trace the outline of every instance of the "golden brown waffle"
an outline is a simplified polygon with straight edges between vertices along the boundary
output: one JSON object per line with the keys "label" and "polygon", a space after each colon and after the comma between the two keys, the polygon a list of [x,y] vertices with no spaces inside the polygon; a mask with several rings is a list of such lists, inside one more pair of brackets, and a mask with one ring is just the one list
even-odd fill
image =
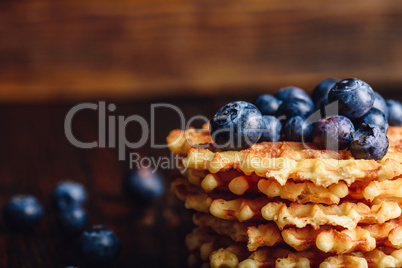
{"label": "golden brown waffle", "polygon": [[366,252],[372,250],[377,246],[386,246],[392,248],[398,249],[402,248],[402,227],[400,218],[388,221],[382,224],[375,224],[359,226],[352,230],[339,230],[326,226],[316,230],[310,227],[300,228],[290,228],[286,229],[281,232],[274,223],[263,224],[251,223],[239,223],[219,219],[207,214],[196,213],[193,217],[194,224],[201,228],[209,228],[218,234],[231,237],[234,242],[246,242],[249,251],[254,251],[258,248],[268,246],[272,246],[285,243],[298,251],[302,251],[315,248],[321,251],[340,254],[358,251]]}
{"label": "golden brown waffle", "polygon": [[[389,133],[390,139],[390,148],[386,156],[378,161],[370,160],[354,159],[348,151],[339,151],[319,150],[310,143],[284,142],[278,142],[274,143],[266,142],[259,143],[246,150],[238,151],[225,151],[221,152],[215,149],[211,149],[211,145],[206,148],[191,148],[197,145],[211,142],[208,130],[197,131],[190,129],[185,131],[175,130],[167,138],[170,150],[176,154],[188,155],[182,160],[185,168],[208,170],[212,173],[236,169],[247,175],[254,173],[261,177],[275,179],[280,185],[284,185],[289,178],[298,181],[310,181],[319,186],[327,187],[332,184],[344,181],[349,185],[356,181],[366,181],[377,180],[381,181],[394,178],[402,174],[402,147],[400,141],[394,137],[402,135],[402,128],[391,128]],[[176,144],[182,144],[179,150]]]}
{"label": "golden brown waffle", "polygon": [[274,221],[281,230],[287,226],[295,226],[299,228],[305,227],[309,225],[316,229],[323,225],[339,226],[350,230],[355,229],[358,223],[383,223],[388,220],[398,218],[401,214],[401,209],[398,203],[394,201],[383,201],[378,204],[369,206],[363,203],[358,203],[346,202],[339,205],[303,204],[291,203],[289,206],[282,202],[278,201],[273,202],[266,197],[255,198],[253,199],[239,198],[231,199],[234,197],[229,195],[225,197],[221,198],[205,193],[199,188],[192,185],[185,179],[179,177],[172,183],[172,187],[177,197],[185,202],[185,207],[189,209],[193,209],[199,212],[209,213],[218,218],[227,220],[244,222],[245,221],[265,219],[269,221]]}
{"label": "golden brown waffle", "polygon": [[202,130],[197,130],[192,127],[184,131],[177,129],[170,132],[167,138],[167,143],[170,150],[174,153],[178,155],[187,155],[188,151],[194,146],[205,144],[212,144],[213,142],[211,138],[209,130],[206,128],[208,127],[205,123]]}
{"label": "golden brown waffle", "polygon": [[219,193],[226,192],[230,192],[237,195],[250,194],[259,195],[261,192],[270,198],[280,197],[279,198],[302,204],[306,203],[337,204],[344,198],[350,200],[372,201],[376,198],[382,199],[392,197],[402,198],[402,177],[400,176],[392,180],[376,181],[367,182],[363,181],[356,182],[348,187],[345,182],[341,182],[332,184],[328,187],[318,186],[311,182],[295,182],[289,179],[286,184],[282,186],[276,180],[263,178],[258,176],[254,173],[249,176],[234,170],[216,173],[210,173],[203,170],[187,169],[182,175],[188,178],[189,182],[200,187],[207,193],[215,192]]}
{"label": "golden brown waffle", "polygon": [[265,197],[250,199],[242,198],[232,199],[236,196],[230,195],[213,195],[205,193],[199,188],[192,185],[184,178],[178,177],[172,183],[172,190],[180,200],[184,201],[186,209],[193,209],[198,212],[209,213],[218,218],[234,221],[238,221],[242,222],[250,220],[262,220],[261,211],[262,207],[267,204],[269,198]]}
{"label": "golden brown waffle", "polygon": [[[216,174],[198,170],[189,169],[182,175],[187,177],[189,181],[200,187],[206,192],[230,192],[237,195],[249,194],[251,193],[255,194],[262,193],[271,198],[277,197],[299,203],[306,203],[310,202],[328,204],[338,204],[341,198],[346,197],[349,193],[348,186],[343,182],[333,184],[327,188],[322,186],[317,186],[311,182],[301,182],[297,183],[291,180],[282,186],[276,180],[263,178],[253,174],[249,176],[243,174],[237,171],[231,171],[215,173]],[[364,189],[359,188],[360,199],[364,199],[362,193]],[[356,197],[358,193],[354,193]],[[388,191],[380,194],[382,195]]]}
{"label": "golden brown waffle", "polygon": [[283,240],[280,231],[275,223],[271,222],[267,224],[245,223],[234,222],[220,219],[208,214],[196,213],[193,216],[193,220],[194,224],[201,228],[208,228],[220,235],[231,237],[234,242],[247,242],[247,247],[249,251],[255,251],[257,248],[265,246],[271,246],[283,243]]}
{"label": "golden brown waffle", "polygon": [[[294,252],[281,247],[268,247],[260,248],[254,252],[249,252],[245,244],[241,243],[233,243],[229,245],[225,239],[215,235],[210,235],[208,229],[196,228],[191,235],[191,239],[187,239],[187,243],[193,253],[190,257],[191,263],[196,264],[191,267],[226,267],[241,268],[274,267],[280,268],[297,267],[344,268],[342,267],[402,267],[402,249],[398,250],[382,247],[380,247],[368,252],[354,252],[346,254],[337,254],[337,255],[319,252],[314,250],[309,250]],[[220,248],[216,249],[219,245],[227,245]],[[193,256],[198,256],[198,262],[193,261],[197,258]]]}
{"label": "golden brown waffle", "polygon": [[220,219],[213,216],[209,214],[201,213],[193,213],[193,223],[197,226],[201,228],[208,228],[212,230],[216,233],[220,235],[228,236],[235,242],[244,242],[248,240],[247,232],[247,228],[253,224],[251,223],[246,223],[234,222]]}
{"label": "golden brown waffle", "polygon": [[[167,143],[170,150],[177,155],[187,155],[189,151],[192,147],[198,147],[211,148],[216,152],[217,148],[210,144],[213,144],[207,124],[204,124],[202,129],[198,130],[191,127],[186,130],[182,130],[178,129],[171,131],[167,138]],[[273,143],[267,148],[266,143],[259,143],[263,146],[255,145],[257,150],[265,149],[273,157],[278,157],[284,152],[288,153],[294,150],[299,151],[297,150],[311,149],[317,153],[309,151],[308,158],[314,158],[318,156],[326,156],[322,158],[333,158],[342,159],[351,158],[350,152],[346,151],[340,151],[336,152],[332,151],[319,150],[311,143],[305,143],[305,144],[297,142],[288,142],[277,142]],[[402,152],[402,127],[390,126],[388,130],[387,135],[390,144],[389,151],[393,153],[396,152]],[[296,153],[291,159],[300,159],[300,155]],[[292,152],[288,155],[292,156]]]}
{"label": "golden brown waffle", "polygon": [[256,151],[230,151],[214,153],[206,149],[191,149],[187,157],[183,159],[183,164],[186,168],[201,169],[208,170],[213,173],[236,169],[247,175],[254,173],[261,177],[270,178],[274,179],[281,185],[285,185],[288,179],[292,179],[296,181],[310,181],[319,186],[329,187],[329,185],[343,181],[349,185],[356,181],[386,180],[394,178],[402,174],[402,153],[395,153],[400,159],[391,158],[392,152],[385,156],[381,161],[367,160],[345,159],[340,160],[332,158],[331,159],[309,158],[298,160],[294,160],[287,157],[270,158]]}
{"label": "golden brown waffle", "polygon": [[339,205],[332,205],[328,206],[319,204],[303,204],[291,203],[289,206],[282,202],[270,202],[262,208],[261,212],[263,217],[269,221],[275,221],[281,230],[288,226],[294,226],[298,228],[302,228],[309,225],[316,229],[323,225],[341,226],[350,230],[355,229],[358,223],[365,223],[369,224],[378,223],[383,223],[388,220],[400,217],[401,215],[401,210],[397,202],[393,201],[385,201],[377,205],[369,206],[363,203],[356,203],[346,202]]}
{"label": "golden brown waffle", "polygon": [[210,258],[210,267],[225,267],[248,268],[273,267],[279,268],[300,267],[340,268],[349,267],[357,268],[362,267],[381,267],[386,268],[397,267],[401,267],[402,263],[402,250],[395,250],[388,254],[380,249],[375,249],[372,251],[363,253],[359,252],[358,253],[342,254],[330,256],[312,251],[302,252],[296,252],[292,253],[285,249],[281,248],[261,248],[254,252],[247,259],[238,258],[233,248],[225,249],[220,249],[211,253]]}
{"label": "golden brown waffle", "polygon": [[281,234],[285,242],[296,250],[301,251],[315,247],[321,251],[335,253],[339,254],[357,251],[364,252],[370,251],[379,246],[386,246],[390,248],[400,249],[402,246],[400,238],[402,234],[401,225],[401,219],[399,218],[380,224],[375,224],[359,226],[352,230],[342,230],[342,231],[327,227],[321,228],[317,230],[310,228],[291,228],[283,230]]}
{"label": "golden brown waffle", "polygon": [[230,246],[233,242],[227,237],[218,235],[208,231],[207,229],[196,228],[191,233],[186,236],[186,245],[191,254],[188,259],[189,267],[200,267],[202,263],[208,261],[210,254],[214,251],[219,249],[223,247],[225,248]]}
{"label": "golden brown waffle", "polygon": [[396,178],[398,179],[382,181],[381,182],[377,181],[373,181],[369,183],[367,187],[364,188],[363,195],[365,199],[371,201],[375,199],[376,198],[386,198],[390,197],[397,198],[401,198],[402,196],[402,178]]}

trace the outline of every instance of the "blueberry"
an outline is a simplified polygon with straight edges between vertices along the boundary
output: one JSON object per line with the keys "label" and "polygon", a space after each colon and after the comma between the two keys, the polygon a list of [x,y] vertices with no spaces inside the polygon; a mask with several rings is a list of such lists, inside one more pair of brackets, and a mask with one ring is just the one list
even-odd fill
{"label": "blueberry", "polygon": [[361,80],[353,78],[349,78],[340,81],[329,91],[328,98],[329,103],[336,101],[338,101],[339,109],[339,114],[347,117],[351,119],[356,119],[361,117],[371,109],[373,105],[375,97],[374,96],[374,92],[370,86],[365,82]]}
{"label": "blueberry", "polygon": [[320,82],[315,88],[312,94],[312,98],[316,109],[320,108],[323,104],[321,104],[327,102],[328,98],[328,94],[330,90],[339,80],[340,79],[328,78]]}
{"label": "blueberry", "polygon": [[314,112],[314,106],[312,102],[309,102],[301,99],[293,98],[292,99],[288,99],[284,101],[283,102],[280,106],[278,110],[277,115],[279,117],[285,115],[287,119],[294,116],[298,116],[307,117],[312,113]]}
{"label": "blueberry", "polygon": [[379,110],[375,108],[371,108],[364,116],[356,121],[355,128],[357,129],[359,128],[361,124],[366,123],[370,125],[371,126],[375,126],[385,133],[387,133],[388,127],[388,122],[386,116]]}
{"label": "blueberry", "polygon": [[382,96],[377,92],[374,92],[375,99],[374,101],[373,108],[375,108],[379,110],[384,113],[384,115],[388,116],[388,108],[386,102]]}
{"label": "blueberry", "polygon": [[313,104],[313,102],[310,97],[303,89],[297,87],[289,86],[291,87],[286,87],[282,88],[277,92],[276,97],[276,98],[284,101],[285,100],[295,98],[304,100],[312,104]]}
{"label": "blueberry", "polygon": [[119,239],[114,232],[105,227],[101,225],[96,225],[84,230],[78,239],[77,248],[79,253],[86,262],[91,263],[108,263],[115,259],[118,255],[121,248],[121,244]]}
{"label": "blueberry", "polygon": [[322,119],[315,123],[313,130],[313,141],[316,146],[321,149],[332,150],[341,150],[345,149],[350,145],[352,138],[351,134],[355,131],[354,125],[348,118],[340,115],[333,115]]}
{"label": "blueberry", "polygon": [[284,126],[284,139],[288,141],[307,142],[312,140],[312,131],[313,127],[310,121],[303,117],[299,116],[295,116],[290,118],[286,121],[286,122]]}
{"label": "blueberry", "polygon": [[151,202],[162,195],[164,191],[164,183],[163,179],[160,174],[155,171],[153,172],[151,168],[145,167],[140,167],[139,169],[131,170],[128,175],[125,179],[124,184],[124,188],[131,198],[137,201],[146,203]]}
{"label": "blueberry", "polygon": [[260,111],[263,115],[275,115],[282,101],[269,94],[264,94],[255,99],[254,104]]}
{"label": "blueberry", "polygon": [[280,140],[282,127],[281,123],[276,117],[269,115],[264,115],[263,118],[266,127],[263,131],[260,141],[276,142]]}
{"label": "blueberry", "polygon": [[4,217],[7,223],[13,228],[17,230],[27,230],[31,229],[36,225],[37,225],[42,218],[44,213],[43,207],[35,197],[30,195],[18,195],[12,197],[6,205],[4,209]]}
{"label": "blueberry", "polygon": [[363,123],[357,131],[352,134],[353,139],[351,145],[351,152],[354,157],[358,159],[369,159],[378,160],[382,159],[387,152],[388,151],[389,143],[388,139],[385,133],[376,127]]}
{"label": "blueberry", "polygon": [[210,130],[212,139],[219,148],[226,150],[240,150],[249,148],[259,140],[262,134],[262,130],[266,127],[265,126],[261,113],[253,104],[242,101],[237,101],[225,105],[220,109],[218,111],[210,121]]}
{"label": "blueberry", "polygon": [[88,218],[86,213],[84,209],[80,207],[76,206],[78,207],[69,208],[61,211],[58,218],[60,224],[64,231],[68,234],[72,234],[79,233],[87,227],[88,223]]}
{"label": "blueberry", "polygon": [[391,126],[402,126],[402,104],[399,102],[395,100],[387,100],[386,103],[387,103],[388,111],[388,121]]}
{"label": "blueberry", "polygon": [[87,199],[87,194],[84,188],[81,184],[76,182],[66,181],[67,182],[62,182],[57,185],[53,193],[53,197],[55,201],[57,207],[61,210],[67,209],[72,207],[79,206],[83,205]]}

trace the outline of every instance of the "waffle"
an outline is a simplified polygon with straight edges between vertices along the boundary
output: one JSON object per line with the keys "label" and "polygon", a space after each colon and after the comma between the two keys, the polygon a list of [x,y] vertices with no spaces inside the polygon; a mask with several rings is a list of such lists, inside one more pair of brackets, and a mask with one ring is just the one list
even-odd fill
{"label": "waffle", "polygon": [[[288,249],[281,247],[268,247],[260,248],[254,252],[249,252],[244,243],[230,243],[222,237],[209,233],[208,229],[196,228],[192,233],[187,236],[187,245],[192,253],[189,258],[190,267],[226,267],[241,268],[274,267],[278,268],[301,267],[339,268],[344,267],[402,267],[402,249],[396,250],[385,247],[376,248],[368,252],[357,252],[346,254],[331,254],[309,250],[294,252]],[[225,245],[219,248],[220,245]]]}
{"label": "waffle", "polygon": [[[178,155],[186,156],[192,147],[199,147],[210,148],[214,151],[219,150],[213,146],[213,142],[208,128],[208,124],[204,124],[201,130],[197,130],[192,127],[186,130],[182,130],[178,129],[171,131],[166,140],[170,151]],[[273,156],[277,157],[282,154],[292,156],[292,153],[288,154],[291,150],[302,150],[307,148],[312,149],[308,154],[309,158],[319,157],[328,158],[346,159],[347,158],[352,158],[350,152],[346,151],[327,151],[319,150],[311,143],[303,143],[282,141],[284,142],[279,142],[271,143],[270,150],[266,150]],[[388,151],[392,153],[398,152],[402,152],[402,127],[389,126],[387,136],[389,140],[390,146]],[[268,143],[260,143],[253,146],[262,149],[268,146],[264,145]],[[298,154],[295,154],[292,159],[297,159]]]}
{"label": "waffle", "polygon": [[368,185],[363,191],[363,195],[365,199],[371,201],[375,199],[376,198],[385,198],[392,197],[401,198],[402,196],[402,178],[398,178],[393,180],[389,180],[378,182],[380,181],[371,181]]}
{"label": "waffle", "polygon": [[258,176],[254,173],[248,176],[240,172],[233,170],[216,173],[210,173],[202,170],[188,169],[183,174],[191,183],[202,188],[206,193],[215,192],[230,192],[237,195],[250,194],[259,194],[261,192],[270,198],[278,197],[299,203],[318,202],[325,204],[335,204],[339,203],[340,199],[348,195],[349,192],[346,183],[342,182],[332,185],[328,188],[317,186],[311,182],[303,182],[297,183],[291,180],[282,186],[276,180],[263,178]]}
{"label": "waffle", "polygon": [[247,247],[249,251],[255,251],[257,248],[265,246],[271,246],[279,244],[283,244],[283,241],[280,230],[278,228],[275,223],[271,222],[267,224],[243,223],[235,222],[219,219],[210,215],[206,214],[198,213],[194,213],[193,220],[194,224],[201,228],[208,228],[220,235],[231,237],[232,240],[236,242],[247,242]]}
{"label": "waffle", "polygon": [[[338,204],[340,200],[349,194],[349,190],[345,182],[341,182],[331,185],[327,188],[322,186],[317,186],[311,182],[301,182],[297,183],[290,179],[283,187],[276,180],[263,178],[253,174],[249,176],[243,174],[237,171],[220,172],[215,174],[193,169],[189,169],[183,175],[187,177],[189,181],[203,189],[206,193],[215,192],[230,192],[237,195],[250,194],[257,194],[262,193],[271,198],[277,197],[299,203],[306,203],[310,202],[314,203],[333,204]],[[363,199],[362,191],[365,189],[357,188],[358,193],[354,193],[359,199]],[[380,197],[389,193],[385,188],[379,195]]]}
{"label": "waffle", "polygon": [[263,197],[251,199],[241,198],[232,199],[236,197],[232,195],[221,196],[223,195],[215,195],[207,194],[197,187],[191,185],[185,178],[177,177],[172,183],[172,189],[178,198],[184,202],[187,209],[192,209],[199,212],[208,213],[218,218],[228,220],[242,222],[252,220],[262,220],[261,211],[262,207],[268,203],[268,197]]}
{"label": "waffle", "polygon": [[365,252],[373,250],[378,246],[386,246],[390,248],[401,249],[402,247],[401,240],[402,230],[400,226],[402,219],[398,218],[382,224],[375,223],[375,224],[359,226],[352,230],[345,229],[341,231],[336,229],[327,227],[316,230],[309,228],[289,228],[282,231],[281,234],[285,242],[298,251],[306,250],[314,247],[324,252],[328,252],[340,254],[345,253],[350,253],[356,251]]}
{"label": "waffle", "polygon": [[305,227],[309,225],[316,229],[323,225],[339,226],[350,230],[356,228],[358,223],[383,223],[388,220],[398,218],[401,214],[401,209],[398,203],[392,200],[380,202],[379,204],[369,206],[363,203],[358,203],[346,202],[339,205],[303,204],[292,203],[289,205],[280,201],[271,202],[267,197],[253,198],[255,199],[240,198],[230,199],[234,197],[229,195],[224,199],[211,195],[192,185],[185,178],[177,178],[172,184],[173,190],[178,198],[185,202],[185,207],[189,209],[193,209],[199,212],[209,213],[218,218],[227,220],[244,222],[245,221],[264,219],[270,221],[274,221],[281,230],[288,226],[294,226],[300,228]]}
{"label": "waffle", "polygon": [[211,232],[209,232],[205,229],[196,228],[191,233],[186,236],[186,245],[191,254],[188,259],[189,267],[197,267],[201,266],[201,264],[209,259],[209,255],[213,252],[223,247],[225,248],[230,246],[233,243],[228,237],[220,236]]}
{"label": "waffle", "polygon": [[229,192],[236,195],[253,194],[257,196],[262,193],[270,198],[278,197],[282,199],[302,204],[307,203],[319,203],[328,205],[335,204],[339,204],[342,198],[346,200],[356,200],[372,202],[374,199],[395,198],[402,198],[402,175],[390,180],[365,182],[365,181],[356,182],[349,186],[344,182],[332,184],[328,187],[318,186],[311,182],[295,182],[291,179],[283,186],[279,184],[276,180],[263,178],[253,174],[248,176],[234,170],[216,173],[211,173],[201,170],[189,169],[182,173],[191,183],[202,188],[204,192],[210,193],[214,192],[218,193]]}
{"label": "waffle", "polygon": [[377,246],[386,246],[390,248],[398,249],[402,248],[402,230],[400,218],[388,221],[382,224],[375,224],[359,226],[352,230],[338,230],[328,226],[315,230],[311,227],[299,228],[290,228],[280,231],[274,223],[263,224],[241,223],[227,221],[219,219],[207,214],[196,213],[193,217],[194,224],[201,228],[208,228],[220,235],[228,236],[235,242],[245,242],[249,251],[254,251],[258,248],[268,246],[280,245],[285,243],[298,251],[302,251],[315,248],[321,251],[340,254],[358,251],[365,252],[373,250]]}
{"label": "waffle", "polygon": [[246,150],[238,151],[220,151],[212,147],[208,130],[199,130],[189,129],[185,131],[175,130],[171,132],[167,139],[171,151],[177,154],[187,156],[182,160],[185,168],[207,170],[212,173],[216,173],[236,169],[247,175],[254,173],[261,177],[274,179],[281,185],[285,185],[288,179],[292,179],[296,181],[310,181],[319,186],[327,187],[342,180],[349,185],[356,181],[386,180],[394,178],[402,174],[402,146],[397,137],[401,136],[402,128],[391,128],[389,136],[394,135],[390,139],[390,148],[384,158],[378,161],[370,160],[354,159],[349,151],[341,151],[319,150],[311,143],[286,142],[278,142],[274,143],[266,142],[259,143]]}
{"label": "waffle", "polygon": [[356,181],[378,180],[380,181],[394,178],[402,174],[402,154],[398,152],[398,160],[385,156],[381,161],[367,160],[345,159],[340,160],[332,158],[328,159],[309,158],[298,160],[282,157],[274,158],[270,158],[259,152],[249,150],[248,152],[240,151],[238,152],[230,151],[214,153],[206,149],[191,149],[187,157],[183,159],[183,165],[187,168],[202,169],[206,169],[213,173],[236,169],[247,175],[254,173],[261,177],[270,178],[274,179],[281,185],[285,185],[288,179],[292,179],[296,181],[310,181],[319,186],[329,187],[329,185],[343,181],[349,185]]}
{"label": "waffle", "polygon": [[348,202],[337,205],[326,206],[319,204],[303,204],[291,203],[289,206],[282,202],[270,202],[262,208],[261,212],[264,219],[271,221],[275,221],[281,230],[288,226],[294,226],[298,228],[302,228],[309,225],[316,229],[323,225],[341,226],[350,230],[355,229],[358,223],[383,223],[388,220],[398,218],[401,214],[401,210],[397,202],[393,201],[385,201],[377,205],[372,205],[371,207],[363,203],[354,203]]}
{"label": "waffle", "polygon": [[395,250],[388,254],[380,249],[374,249],[373,251],[362,253],[342,254],[330,256],[312,251],[302,252],[290,252],[286,249],[280,248],[262,248],[251,254],[248,258],[244,259],[244,256],[237,256],[234,248],[239,251],[242,246],[242,244],[232,248],[220,249],[211,253],[210,258],[210,267],[228,267],[245,268],[274,267],[278,268],[301,267],[305,268],[309,267],[332,268],[336,268],[351,267],[355,268],[364,267],[382,267],[386,268],[397,267],[401,267],[402,263],[402,250]]}

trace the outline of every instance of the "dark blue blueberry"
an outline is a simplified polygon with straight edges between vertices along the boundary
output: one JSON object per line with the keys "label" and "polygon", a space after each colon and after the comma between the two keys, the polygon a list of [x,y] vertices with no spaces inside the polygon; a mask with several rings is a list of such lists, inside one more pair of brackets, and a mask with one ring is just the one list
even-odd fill
{"label": "dark blue blueberry", "polygon": [[296,116],[289,118],[286,122],[283,130],[284,134],[284,139],[288,141],[307,142],[311,141],[312,139],[312,133],[313,127],[310,121],[303,117],[299,116]]}
{"label": "dark blue blueberry", "polygon": [[342,150],[347,148],[350,144],[352,139],[351,135],[355,130],[353,123],[346,117],[338,115],[334,115],[332,116],[326,117],[320,120],[314,124],[313,135],[313,141],[316,146],[320,149],[327,150]]}
{"label": "dark blue blueberry", "polygon": [[283,100],[291,99],[295,98],[304,100],[312,104],[313,104],[313,102],[309,95],[302,89],[297,87],[289,86],[291,87],[285,87],[280,89],[275,96],[276,96],[276,98],[285,101]]}
{"label": "dark blue blueberry", "polygon": [[242,101],[237,101],[225,105],[220,109],[218,111],[210,121],[210,128],[212,140],[220,148],[226,150],[240,150],[249,148],[259,140],[262,134],[262,130],[266,128],[260,111],[253,104]]}
{"label": "dark blue blueberry", "polygon": [[280,140],[282,127],[281,123],[276,117],[269,115],[264,115],[263,118],[266,127],[263,131],[260,141],[276,142]]}
{"label": "dark blue blueberry", "polygon": [[121,248],[121,244],[119,239],[114,232],[105,227],[100,225],[96,225],[84,230],[78,239],[77,247],[78,251],[82,257],[86,262],[95,264],[96,263],[108,263],[112,261],[117,257],[119,253]]}
{"label": "dark blue blueberry", "polygon": [[259,109],[263,116],[264,115],[275,115],[282,101],[278,99],[273,96],[268,94],[265,94],[260,96],[253,102],[255,106]]}
{"label": "dark blue blueberry", "polygon": [[378,92],[374,92],[375,99],[374,101],[373,108],[375,108],[379,110],[384,113],[384,115],[388,116],[388,108],[385,100]]}
{"label": "dark blue blueberry", "polygon": [[371,108],[364,116],[356,121],[355,128],[357,129],[359,128],[361,124],[366,123],[370,125],[371,126],[375,126],[385,133],[387,133],[388,127],[388,122],[386,116],[379,110],[375,108]]}
{"label": "dark blue blueberry", "polygon": [[351,119],[356,119],[361,117],[371,109],[373,105],[375,97],[374,96],[374,92],[370,86],[365,82],[361,80],[353,78],[349,78],[340,81],[329,91],[328,98],[329,103],[336,101],[338,101],[339,109],[339,114],[347,117]]}
{"label": "dark blue blueberry", "polygon": [[315,88],[312,94],[312,98],[316,109],[317,109],[328,103],[328,94],[331,88],[340,80],[338,79],[331,78],[327,78],[320,82]]}
{"label": "dark blue blueberry", "polygon": [[44,213],[43,207],[35,197],[30,195],[18,195],[12,197],[6,205],[4,209],[4,218],[9,225],[13,228],[17,230],[27,230],[31,229],[36,225],[37,225],[42,218]]}
{"label": "dark blue blueberry", "polygon": [[64,267],[67,268],[79,268],[75,266],[66,266],[68,267]]}
{"label": "dark blue blueberry", "polygon": [[70,181],[65,181],[67,182],[62,182],[57,185],[53,193],[53,197],[55,201],[57,207],[61,210],[83,205],[87,199],[87,194],[83,186],[79,183]]}
{"label": "dark blue blueberry", "polygon": [[88,223],[88,218],[86,213],[84,209],[80,207],[76,206],[78,207],[69,208],[61,211],[58,218],[60,224],[64,231],[68,234],[74,234],[79,233],[82,231],[87,227]]}
{"label": "dark blue blueberry", "polygon": [[286,116],[287,119],[291,117],[297,116],[308,117],[310,114],[314,112],[314,106],[312,102],[310,102],[300,99],[295,98],[291,99],[288,99],[284,101],[283,102],[280,106],[278,110],[277,115],[278,117],[285,116]]}
{"label": "dark blue blueberry", "polygon": [[124,186],[126,191],[130,196],[132,198],[137,201],[149,202],[153,201],[162,195],[164,191],[164,183],[163,179],[158,172],[154,171],[148,167],[141,167],[135,170],[131,170],[125,180]]}
{"label": "dark blue blueberry", "polygon": [[389,143],[388,139],[385,133],[378,129],[367,124],[363,123],[357,131],[352,134],[353,139],[351,145],[351,152],[353,156],[357,159],[369,159],[378,160],[382,159],[387,152],[388,151]]}
{"label": "dark blue blueberry", "polygon": [[394,126],[402,126],[402,104],[399,102],[395,100],[387,100],[386,103],[387,103],[388,111],[388,121],[389,125]]}

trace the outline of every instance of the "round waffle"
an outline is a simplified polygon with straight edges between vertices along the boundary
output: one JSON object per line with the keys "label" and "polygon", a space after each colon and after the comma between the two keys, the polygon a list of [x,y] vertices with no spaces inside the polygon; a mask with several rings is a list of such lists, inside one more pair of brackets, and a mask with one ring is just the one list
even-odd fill
{"label": "round waffle", "polygon": [[[390,146],[387,154],[379,161],[370,160],[354,159],[348,150],[341,151],[319,150],[311,143],[285,142],[264,142],[256,144],[248,149],[240,151],[220,151],[211,148],[211,140],[208,130],[202,130],[198,131],[191,129],[185,131],[177,130],[172,131],[167,139],[169,147],[172,152],[187,156],[182,160],[185,168],[204,170],[214,173],[236,169],[247,175],[254,173],[261,177],[274,179],[281,185],[285,185],[288,179],[292,179],[296,181],[310,181],[319,186],[327,187],[332,184],[343,181],[349,185],[356,181],[367,181],[376,180],[380,181],[392,179],[402,174],[402,146],[400,140],[402,133],[402,128],[390,127],[389,134]],[[204,144],[206,148],[200,148],[201,144]]]}

